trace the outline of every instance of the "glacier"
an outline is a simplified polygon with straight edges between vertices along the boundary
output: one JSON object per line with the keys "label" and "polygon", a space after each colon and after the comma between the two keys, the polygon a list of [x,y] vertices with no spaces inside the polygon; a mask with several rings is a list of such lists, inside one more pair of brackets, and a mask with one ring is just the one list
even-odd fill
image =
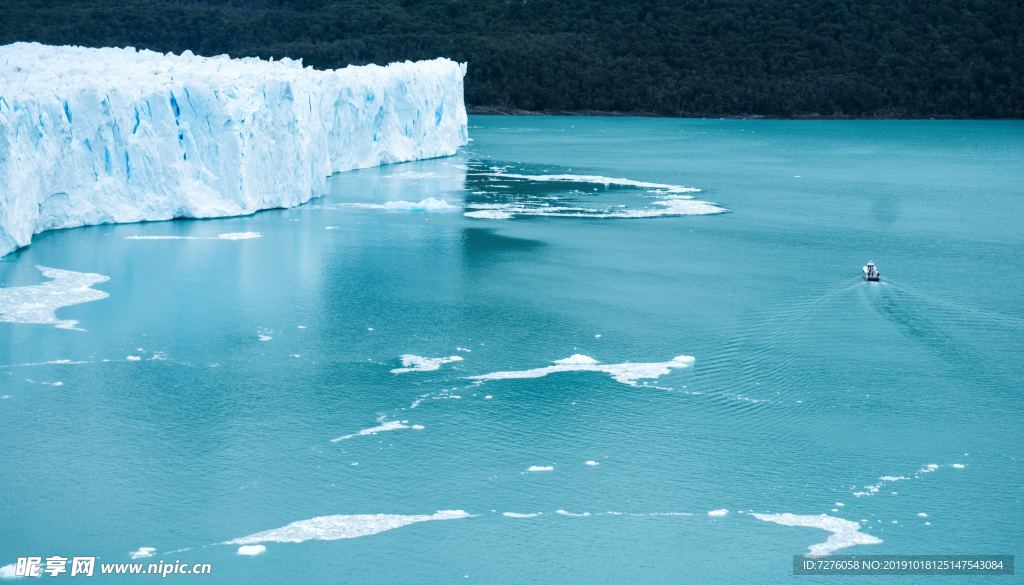
{"label": "glacier", "polygon": [[265,209],[297,206],[324,192],[327,177],[334,173],[391,163],[451,155],[468,142],[468,123],[463,96],[464,65],[445,59],[317,70],[290,59],[275,60],[167,54],[131,48],[91,48],[15,43],[0,47],[0,256],[30,243],[33,235],[48,230],[96,224],[245,215]]}

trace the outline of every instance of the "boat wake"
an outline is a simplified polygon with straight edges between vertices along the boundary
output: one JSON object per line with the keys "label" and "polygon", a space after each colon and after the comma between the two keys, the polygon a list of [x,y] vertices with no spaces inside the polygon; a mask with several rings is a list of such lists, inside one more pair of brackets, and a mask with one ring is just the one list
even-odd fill
{"label": "boat wake", "polygon": [[977,307],[965,302],[954,301],[921,291],[907,284],[887,279],[882,286],[863,291],[867,302],[887,321],[892,324],[902,333],[939,359],[942,368],[972,383],[980,383],[999,393],[1016,386],[1021,371],[1015,356],[1021,334],[1024,330],[1024,319]]}
{"label": "boat wake", "polygon": [[688,388],[692,393],[706,396],[706,407],[745,415],[755,431],[759,426],[774,427],[800,415],[794,407],[814,392],[814,384],[804,376],[799,359],[808,347],[820,346],[832,333],[827,327],[823,327],[817,318],[851,295],[862,283],[859,277],[842,281],[822,291],[803,295],[769,306],[764,312],[764,316],[731,335],[723,347],[711,351],[709,356],[696,363],[690,375]]}

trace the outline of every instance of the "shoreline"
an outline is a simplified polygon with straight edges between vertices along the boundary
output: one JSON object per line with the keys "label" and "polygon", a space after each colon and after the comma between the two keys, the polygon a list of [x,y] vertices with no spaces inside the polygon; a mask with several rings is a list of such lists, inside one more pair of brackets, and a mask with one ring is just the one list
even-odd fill
{"label": "shoreline", "polygon": [[941,115],[923,116],[856,116],[805,114],[789,116],[778,116],[754,114],[709,114],[693,113],[682,115],[673,115],[639,111],[631,112],[592,110],[530,110],[508,107],[494,106],[466,105],[466,112],[471,115],[529,116],[625,117],[700,119],[774,120],[849,120],[853,121],[892,120],[934,120],[993,121],[1005,121],[1024,120],[1024,118],[972,118]]}

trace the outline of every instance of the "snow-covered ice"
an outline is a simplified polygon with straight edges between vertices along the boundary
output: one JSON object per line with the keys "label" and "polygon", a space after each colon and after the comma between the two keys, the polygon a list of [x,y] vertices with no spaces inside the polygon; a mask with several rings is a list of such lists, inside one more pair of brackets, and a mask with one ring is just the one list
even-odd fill
{"label": "snow-covered ice", "polygon": [[526,513],[507,512],[503,512],[502,515],[509,518],[520,518],[518,519],[527,518],[533,518],[539,516],[543,514],[542,512]]}
{"label": "snow-covered ice", "polygon": [[324,192],[326,176],[336,172],[453,154],[469,140],[463,96],[464,66],[446,59],[318,71],[293,60],[267,61],[255,58],[200,57],[188,52],[178,55],[126,48],[88,48],[15,43],[0,48],[0,255],[30,243],[33,235],[47,230],[103,223],[245,215],[264,209],[296,206]]}
{"label": "snow-covered ice", "polygon": [[355,433],[350,434],[331,439],[331,442],[339,442],[361,436],[369,436],[384,432],[406,429],[422,430],[426,427],[418,424],[409,426],[408,421],[392,421],[384,422],[377,426],[361,430]]}
{"label": "snow-covered ice", "polygon": [[406,354],[401,356],[401,362],[403,367],[390,370],[392,373],[397,374],[413,372],[424,372],[437,370],[443,365],[449,363],[463,361],[462,357],[457,355],[435,358],[420,356],[412,354]]}
{"label": "snow-covered ice", "polygon": [[634,209],[618,209],[530,205],[518,203],[474,203],[465,205],[469,210],[462,215],[476,219],[509,219],[519,216],[614,219],[636,219],[660,217],[695,215],[708,215],[726,213],[726,209],[712,203],[687,196],[673,195],[651,201],[653,206]]}
{"label": "snow-covered ice", "polygon": [[[78,329],[76,320],[64,320],[56,318],[56,311],[63,307],[103,299],[109,296],[105,291],[91,288],[92,285],[108,281],[109,277],[99,274],[87,273],[37,266],[42,275],[51,280],[34,285],[0,288],[0,322],[6,322],[30,324],[51,324],[60,329]],[[0,222],[6,210],[0,205]],[[5,195],[0,191],[0,203]]]}
{"label": "snow-covered ice", "polygon": [[563,509],[559,509],[555,511],[555,513],[562,516],[575,517],[588,517],[592,515],[591,512],[574,513]]}
{"label": "snow-covered ice", "polygon": [[312,540],[320,540],[325,541],[363,537],[421,522],[469,518],[470,514],[462,510],[442,510],[433,514],[421,515],[370,514],[321,516],[294,522],[282,527],[259,532],[227,541],[221,544],[230,545],[249,545],[270,542],[297,543]]}
{"label": "snow-covered ice", "polygon": [[853,491],[852,494],[856,497],[872,496],[875,494],[879,493],[886,483],[908,480],[908,477],[900,475],[882,475],[875,484],[865,485],[863,491]]}
{"label": "snow-covered ice", "polygon": [[136,559],[152,557],[156,553],[156,548],[152,547],[141,547],[135,551],[129,553],[130,558],[134,560]]}
{"label": "snow-covered ice", "polygon": [[637,385],[640,380],[656,379],[670,373],[673,369],[689,367],[696,361],[692,356],[680,355],[667,362],[629,362],[613,364],[603,364],[588,355],[576,354],[575,355],[555,361],[555,365],[518,371],[502,371],[468,377],[469,379],[481,382],[494,380],[540,378],[554,373],[588,371],[606,373],[618,382],[633,386]]}
{"label": "snow-covered ice", "polygon": [[514,214],[510,211],[502,211],[494,209],[481,209],[483,210],[469,211],[464,213],[465,218],[466,217],[477,219],[511,219]]}
{"label": "snow-covered ice", "polygon": [[812,556],[829,555],[839,550],[857,545],[878,544],[884,541],[874,536],[861,532],[859,523],[823,514],[819,515],[799,515],[790,513],[774,514],[767,514],[753,513],[754,517],[760,520],[787,526],[818,528],[832,533],[825,542],[813,544],[809,548],[808,555]]}
{"label": "snow-covered ice", "polygon": [[590,183],[611,186],[630,187],[651,190],[668,193],[683,193],[700,192],[701,189],[670,184],[639,181],[630,179],[590,175],[560,174],[547,174],[535,175],[498,172],[488,173],[489,176],[507,179],[517,179],[540,182]]}
{"label": "snow-covered ice", "polygon": [[[466,204],[465,217],[480,219],[509,219],[522,216],[617,219],[630,219],[726,213],[727,209],[711,202],[695,199],[690,193],[700,192],[700,189],[678,185],[641,181],[630,179],[591,175],[557,174],[546,175],[509,173],[499,171],[485,174],[493,181],[509,180],[574,185],[578,190],[587,191],[586,185],[600,184],[607,188],[643,190],[649,203],[639,207],[623,205],[608,207],[583,207],[576,205],[553,205],[548,201],[475,202]],[[509,188],[510,185],[488,184],[493,188]]]}

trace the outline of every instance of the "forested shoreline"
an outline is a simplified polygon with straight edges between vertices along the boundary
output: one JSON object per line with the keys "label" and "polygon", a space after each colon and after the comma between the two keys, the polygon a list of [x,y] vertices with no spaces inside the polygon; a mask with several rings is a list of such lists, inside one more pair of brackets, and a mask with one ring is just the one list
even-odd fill
{"label": "forested shoreline", "polygon": [[470,63],[465,85],[468,105],[497,112],[626,113],[685,116],[984,118],[1024,117],[1024,4],[1016,0],[652,0],[645,1],[557,0],[252,0],[74,0],[58,3],[41,0],[3,0],[0,4],[0,42],[29,41],[90,46],[132,46],[164,51],[303,59],[306,64],[322,68],[443,56]]}

